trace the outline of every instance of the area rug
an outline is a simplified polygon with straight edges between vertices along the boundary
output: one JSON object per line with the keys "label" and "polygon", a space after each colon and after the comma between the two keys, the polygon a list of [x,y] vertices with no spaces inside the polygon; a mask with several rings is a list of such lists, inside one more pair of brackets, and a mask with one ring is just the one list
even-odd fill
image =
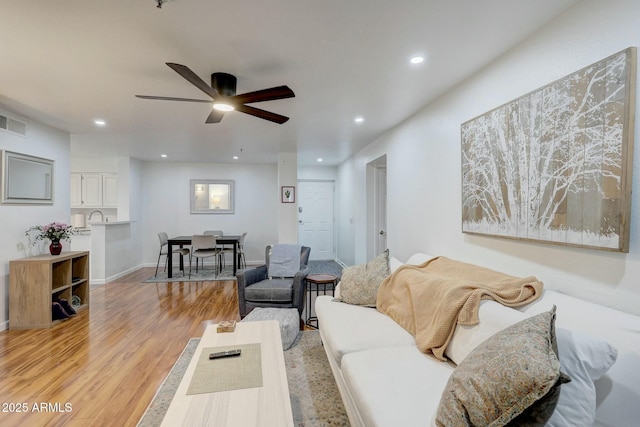
{"label": "area rug", "polygon": [[177,268],[173,268],[173,278],[167,278],[167,273],[163,271],[159,270],[157,276],[152,276],[144,281],[144,283],[149,283],[184,282],[215,281],[221,281],[236,280],[236,278],[233,274],[233,270],[232,266],[228,266],[222,269],[222,271],[216,276],[214,268],[199,268],[197,273],[194,267],[191,273],[191,277],[189,277],[189,269],[187,265],[184,273]]}
{"label": "area rug", "polygon": [[[303,331],[298,337],[291,348],[284,352],[285,363],[290,394],[294,423],[295,427],[337,427],[350,425],[326,356],[318,331]],[[137,427],[155,427],[160,425],[170,403],[184,374],[199,342],[199,338],[192,338],[154,397],[140,421]]]}

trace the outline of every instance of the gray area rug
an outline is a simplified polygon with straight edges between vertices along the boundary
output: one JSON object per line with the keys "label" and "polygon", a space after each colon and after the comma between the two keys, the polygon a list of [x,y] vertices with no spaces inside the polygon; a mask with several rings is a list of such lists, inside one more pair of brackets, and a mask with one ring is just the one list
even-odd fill
{"label": "gray area rug", "polygon": [[[284,352],[285,363],[294,421],[294,425],[298,427],[334,427],[350,425],[326,356],[318,331],[303,331],[290,349]],[[159,426],[199,342],[199,338],[192,338],[187,345],[155,396],[138,424],[139,427],[152,427]]]}

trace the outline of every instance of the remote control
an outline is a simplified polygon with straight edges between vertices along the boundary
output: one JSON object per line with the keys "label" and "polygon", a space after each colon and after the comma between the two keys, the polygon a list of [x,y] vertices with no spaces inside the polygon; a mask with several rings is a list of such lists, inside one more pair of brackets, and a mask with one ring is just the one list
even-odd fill
{"label": "remote control", "polygon": [[241,349],[237,349],[233,350],[225,351],[213,353],[212,352],[209,356],[210,360],[214,359],[238,356],[241,354]]}

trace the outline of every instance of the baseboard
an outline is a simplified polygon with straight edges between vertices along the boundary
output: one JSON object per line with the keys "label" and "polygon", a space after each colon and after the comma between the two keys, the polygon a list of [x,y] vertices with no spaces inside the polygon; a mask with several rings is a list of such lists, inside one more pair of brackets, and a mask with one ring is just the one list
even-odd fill
{"label": "baseboard", "polygon": [[340,260],[341,259],[336,258],[333,260],[343,268],[345,268],[348,266],[344,263]]}
{"label": "baseboard", "polygon": [[0,323],[0,331],[8,330],[9,328],[9,320]]}

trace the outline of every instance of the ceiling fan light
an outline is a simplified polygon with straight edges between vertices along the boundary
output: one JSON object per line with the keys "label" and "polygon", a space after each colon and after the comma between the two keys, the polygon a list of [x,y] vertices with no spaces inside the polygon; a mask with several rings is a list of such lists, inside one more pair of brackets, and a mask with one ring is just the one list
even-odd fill
{"label": "ceiling fan light", "polygon": [[225,112],[232,111],[235,109],[232,105],[226,103],[222,103],[218,102],[213,104],[213,108],[219,111]]}

